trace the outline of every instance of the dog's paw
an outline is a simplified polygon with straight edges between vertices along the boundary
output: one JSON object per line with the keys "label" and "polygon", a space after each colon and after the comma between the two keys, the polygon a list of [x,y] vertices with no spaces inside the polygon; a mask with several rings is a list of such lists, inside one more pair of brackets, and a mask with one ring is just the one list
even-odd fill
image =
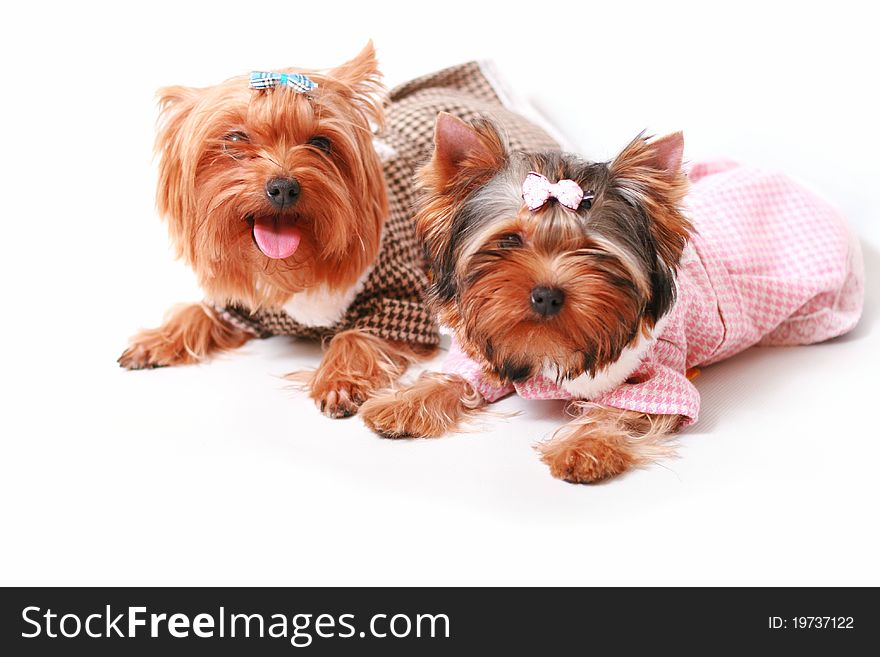
{"label": "dog's paw", "polygon": [[438,373],[423,373],[413,385],[375,395],[364,404],[359,413],[365,424],[376,433],[388,438],[430,438],[439,437],[461,429],[462,423],[484,405],[484,401],[467,381],[457,376]]}
{"label": "dog's paw", "polygon": [[541,460],[548,466],[553,476],[571,483],[594,483],[622,473],[632,467],[633,459],[627,451],[599,438],[576,440],[552,440],[535,446],[541,456]]}
{"label": "dog's paw", "polygon": [[313,389],[311,395],[321,412],[329,418],[345,418],[355,415],[366,399],[367,393],[357,386],[350,385],[343,382],[332,384],[322,385]]}
{"label": "dog's paw", "polygon": [[419,409],[411,403],[407,403],[400,395],[393,392],[377,395],[364,404],[360,411],[360,416],[366,426],[383,437],[396,439],[417,437],[421,435],[420,428],[423,423],[420,418]]}
{"label": "dog's paw", "polygon": [[431,399],[423,398],[406,391],[393,391],[374,396],[363,405],[359,414],[366,426],[383,437],[394,439],[419,438],[430,438],[442,436],[456,427],[458,414],[452,411],[438,411]]}
{"label": "dog's paw", "polygon": [[196,362],[198,360],[189,353],[180,345],[170,342],[160,335],[152,331],[145,331],[134,338],[129,346],[123,353],[117,361],[121,367],[130,370],[148,369]]}
{"label": "dog's paw", "polygon": [[122,354],[117,361],[122,368],[130,370],[135,370],[155,368],[164,366],[152,358],[149,350],[142,345],[135,344],[126,349]]}

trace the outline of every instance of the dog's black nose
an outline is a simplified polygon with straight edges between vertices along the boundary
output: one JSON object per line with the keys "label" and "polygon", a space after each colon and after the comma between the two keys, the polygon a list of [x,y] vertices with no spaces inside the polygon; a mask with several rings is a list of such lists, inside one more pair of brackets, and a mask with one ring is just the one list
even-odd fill
{"label": "dog's black nose", "polygon": [[268,181],[265,188],[267,197],[272,204],[279,209],[283,209],[293,204],[300,194],[300,184],[295,178],[275,178]]}
{"label": "dog's black nose", "polygon": [[537,286],[532,289],[530,299],[532,308],[539,314],[544,317],[551,317],[558,314],[561,310],[565,299],[565,294],[561,289],[553,287]]}

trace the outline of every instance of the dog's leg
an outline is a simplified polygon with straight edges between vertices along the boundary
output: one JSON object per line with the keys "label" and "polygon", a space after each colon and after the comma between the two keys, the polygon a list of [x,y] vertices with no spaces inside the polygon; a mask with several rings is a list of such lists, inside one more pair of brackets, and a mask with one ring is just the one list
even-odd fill
{"label": "dog's leg", "polygon": [[310,390],[310,394],[324,414],[334,418],[347,417],[355,414],[360,406],[377,390],[391,386],[402,374],[410,363],[433,355],[437,348],[429,347],[423,349],[402,343],[388,341],[362,330],[354,329],[338,333],[330,341],[319,367],[311,374],[296,373],[288,377],[294,380],[304,381]]}
{"label": "dog's leg", "polygon": [[548,465],[553,476],[574,483],[592,483],[620,474],[634,467],[641,466],[673,453],[673,447],[669,439],[680,423],[680,415],[657,415],[640,413],[580,402],[575,402],[574,407],[579,413],[577,417],[555,433],[551,439],[537,445],[542,461]]}
{"label": "dog's leg", "polygon": [[121,367],[128,369],[139,369],[197,363],[215,352],[233,349],[244,344],[254,336],[222,321],[208,308],[201,304],[189,304],[173,308],[164,322],[159,328],[143,330],[133,337],[128,348],[118,360]]}
{"label": "dog's leg", "polygon": [[432,372],[423,374],[411,387],[389,391],[371,398],[362,407],[359,414],[369,428],[388,438],[437,437],[457,429],[464,419],[486,403],[472,385],[459,376]]}

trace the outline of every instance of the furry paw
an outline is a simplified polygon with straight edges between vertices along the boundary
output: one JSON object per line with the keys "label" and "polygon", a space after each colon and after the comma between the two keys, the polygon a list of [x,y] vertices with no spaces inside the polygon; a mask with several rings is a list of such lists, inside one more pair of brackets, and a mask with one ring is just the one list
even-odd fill
{"label": "furry paw", "polygon": [[537,448],[541,455],[541,460],[548,465],[553,476],[572,483],[593,483],[620,474],[634,466],[634,460],[631,454],[623,447],[598,438],[587,438],[578,440],[553,440],[539,444]]}
{"label": "furry paw", "polygon": [[682,421],[678,415],[647,414],[611,408],[585,402],[573,402],[568,412],[578,414],[573,420],[556,432],[551,439],[536,445],[543,462],[548,465],[553,476],[574,483],[592,483],[606,479],[673,454],[673,448],[670,437]]}
{"label": "furry paw", "polygon": [[238,347],[246,343],[253,336],[225,323],[216,317],[213,311],[203,304],[190,304],[174,307],[161,327],[142,331],[132,338],[129,347],[118,360],[121,367],[132,370],[197,363],[213,353]]}
{"label": "furry paw", "polygon": [[345,418],[356,414],[366,398],[367,393],[359,387],[340,382],[314,387],[312,391],[312,397],[323,414],[331,418]]}
{"label": "furry paw", "polygon": [[360,412],[360,416],[366,426],[383,437],[395,439],[436,436],[444,434],[443,428],[432,427],[430,418],[424,403],[411,398],[407,399],[398,392],[390,392],[375,396],[364,405]]}
{"label": "furry paw", "polygon": [[377,395],[366,402],[360,410],[360,415],[366,425],[375,432],[388,438],[438,437],[457,429],[462,421],[483,405],[483,401],[470,384],[457,376],[434,373],[425,373],[410,387]]}
{"label": "furry paw", "polygon": [[123,353],[117,361],[121,367],[130,370],[148,369],[195,362],[191,355],[185,352],[181,353],[176,345],[167,341],[161,336],[152,331],[145,331],[134,338],[129,346]]}
{"label": "furry paw", "polygon": [[310,395],[324,415],[333,418],[348,417],[355,414],[367,398],[377,390],[391,385],[405,369],[411,354],[411,350],[358,329],[351,329],[337,334],[330,342],[319,367],[311,374],[301,372],[290,374],[288,378],[302,383],[310,391]]}

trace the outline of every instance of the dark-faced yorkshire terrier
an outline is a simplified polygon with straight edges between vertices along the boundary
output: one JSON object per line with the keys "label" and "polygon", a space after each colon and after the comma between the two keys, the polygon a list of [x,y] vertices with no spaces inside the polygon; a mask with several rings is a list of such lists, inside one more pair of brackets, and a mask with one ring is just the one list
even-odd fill
{"label": "dark-faced yorkshire terrier", "polygon": [[700,397],[688,377],[692,369],[724,358],[755,344],[804,344],[842,334],[854,326],[861,310],[862,276],[858,249],[836,211],[786,178],[726,163],[692,167],[689,178],[700,181],[700,193],[690,197],[687,218],[681,209],[689,183],[682,169],[683,139],[680,132],[653,141],[637,137],[610,163],[592,163],[560,152],[509,152],[502,134],[487,120],[467,125],[448,114],[437,117],[434,157],[419,175],[424,197],[416,225],[431,262],[430,299],[455,338],[443,373],[425,373],[413,386],[376,395],[359,412],[367,425],[386,437],[433,437],[453,430],[477,409],[514,391],[529,399],[569,399],[573,419],[537,448],[553,475],[572,482],[594,482],[654,460],[670,451],[668,435],[697,418]]}
{"label": "dark-faced yorkshire terrier", "polygon": [[[128,370],[199,362],[215,352],[239,347],[250,339],[280,333],[327,339],[325,356],[309,382],[311,394],[324,413],[335,418],[352,414],[371,391],[390,384],[410,361],[432,352],[438,339],[432,317],[421,309],[419,285],[425,271],[410,227],[387,224],[389,205],[382,162],[374,144],[373,128],[383,123],[382,86],[372,43],[354,59],[329,71],[293,70],[240,76],[208,88],[169,87],[160,91],[161,117],[156,146],[160,161],[157,201],[178,255],[194,269],[207,302],[174,308],[162,326],[138,333],[118,362]],[[393,312],[398,324],[390,330],[385,319]]]}

